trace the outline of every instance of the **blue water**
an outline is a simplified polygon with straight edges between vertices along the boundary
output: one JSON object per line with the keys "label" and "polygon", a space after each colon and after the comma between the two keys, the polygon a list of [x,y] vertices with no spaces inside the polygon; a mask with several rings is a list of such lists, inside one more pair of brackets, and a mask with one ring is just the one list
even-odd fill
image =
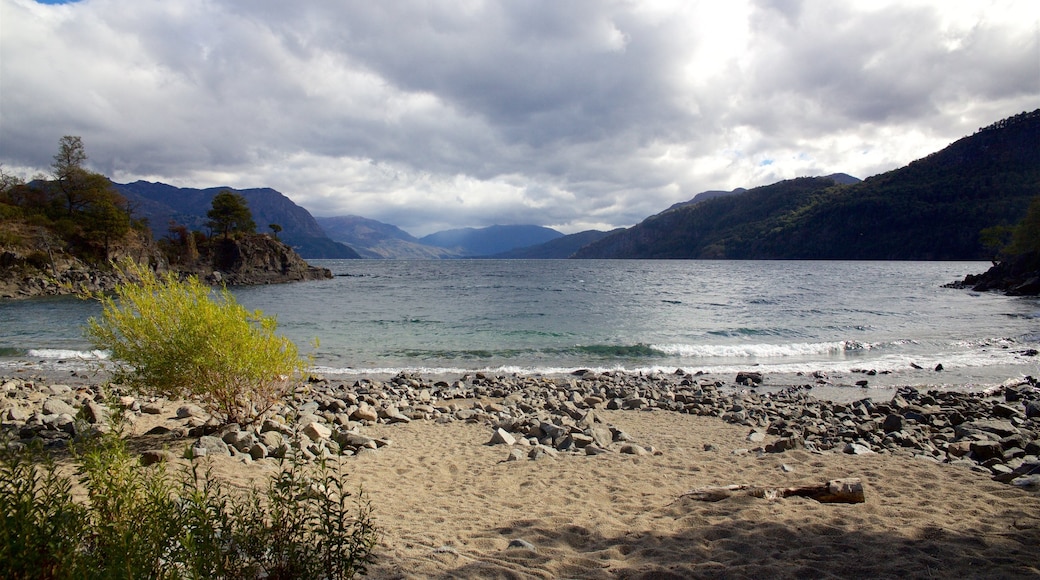
{"label": "blue water", "polygon": [[[871,384],[997,384],[1011,378],[1038,374],[1038,357],[1022,356],[1023,351],[1040,348],[1040,301],[942,288],[943,284],[986,270],[987,263],[943,262],[658,261],[465,261],[314,261],[336,273],[334,280],[235,289],[241,304],[277,317],[280,330],[313,356],[318,371],[336,375],[383,375],[405,370],[448,375],[477,371],[557,374],[583,368],[640,372],[685,370],[721,373],[755,369],[792,384],[805,381],[797,374],[823,370],[836,381],[855,382],[858,370],[877,370]],[[88,317],[99,314],[97,304],[69,298],[0,303],[0,366],[72,364],[95,357],[79,330]]]}

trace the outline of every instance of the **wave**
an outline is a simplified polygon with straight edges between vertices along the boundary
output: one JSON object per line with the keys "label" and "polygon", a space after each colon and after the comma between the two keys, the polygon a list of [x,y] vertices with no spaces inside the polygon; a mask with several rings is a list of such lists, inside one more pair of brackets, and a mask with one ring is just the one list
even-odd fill
{"label": "wave", "polygon": [[45,349],[29,349],[25,354],[29,357],[43,359],[68,359],[91,360],[107,360],[111,354],[106,351],[94,350],[85,351],[83,350],[61,349]]}
{"label": "wave", "polygon": [[665,354],[685,358],[774,358],[797,357],[816,355],[833,355],[874,349],[877,345],[849,340],[840,341],[811,343],[755,344],[722,345],[718,344],[672,344],[652,345],[652,348]]}

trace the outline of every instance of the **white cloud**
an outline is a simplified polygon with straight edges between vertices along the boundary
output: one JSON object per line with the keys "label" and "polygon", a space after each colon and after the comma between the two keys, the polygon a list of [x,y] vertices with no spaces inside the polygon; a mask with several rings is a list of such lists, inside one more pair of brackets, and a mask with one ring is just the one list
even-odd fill
{"label": "white cloud", "polygon": [[420,235],[440,228],[538,222],[569,231],[627,225],[704,190],[754,186],[785,178],[842,171],[863,177],[900,166],[994,121],[1037,106],[1040,89],[1038,10],[1033,1],[877,1],[770,0],[738,2],[628,1],[305,2],[212,0],[157,2],[90,0],[50,7],[30,0],[0,0],[0,160],[6,168],[46,169],[62,134],[82,135],[94,167],[121,181],[147,179],[182,186],[275,187],[317,215],[355,214],[386,221]]}

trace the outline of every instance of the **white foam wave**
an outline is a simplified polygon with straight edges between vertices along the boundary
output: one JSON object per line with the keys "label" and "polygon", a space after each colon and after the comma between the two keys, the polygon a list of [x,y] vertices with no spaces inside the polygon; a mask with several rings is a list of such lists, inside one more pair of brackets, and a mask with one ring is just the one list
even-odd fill
{"label": "white foam wave", "polygon": [[876,347],[872,344],[846,340],[840,341],[813,343],[759,344],[739,344],[731,345],[709,344],[705,345],[685,344],[656,344],[650,346],[655,349],[669,355],[692,358],[761,358],[765,359],[819,355],[834,355],[852,351],[870,350]]}
{"label": "white foam wave", "polygon": [[31,349],[26,352],[29,357],[43,359],[67,359],[90,360],[107,360],[111,354],[107,351],[95,350],[88,351],[67,349]]}

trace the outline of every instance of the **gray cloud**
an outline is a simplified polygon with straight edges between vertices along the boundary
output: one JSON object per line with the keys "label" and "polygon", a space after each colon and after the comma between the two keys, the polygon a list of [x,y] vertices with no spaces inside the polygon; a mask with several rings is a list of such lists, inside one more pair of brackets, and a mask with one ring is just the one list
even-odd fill
{"label": "gray cloud", "polygon": [[805,174],[843,171],[863,177],[907,163],[1004,116],[1035,107],[1040,91],[1037,15],[1028,0],[991,3],[926,1],[892,4],[781,0],[745,3],[625,2],[284,2],[273,0],[159,3],[94,0],[48,7],[29,0],[0,0],[0,159],[7,168],[45,169],[62,134],[82,135],[93,166],[119,180],[148,179],[186,186],[274,186],[317,215],[358,214],[396,224],[419,235],[439,228],[537,222],[570,231],[628,225],[703,190],[751,186]]}

